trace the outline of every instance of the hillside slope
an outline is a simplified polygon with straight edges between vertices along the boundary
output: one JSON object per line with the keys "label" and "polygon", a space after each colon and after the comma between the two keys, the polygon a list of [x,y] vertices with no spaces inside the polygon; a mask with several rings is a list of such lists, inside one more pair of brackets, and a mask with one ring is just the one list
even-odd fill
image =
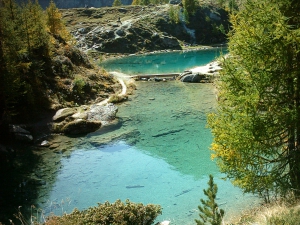
{"label": "hillside slope", "polygon": [[[112,6],[114,0],[54,0],[55,3],[58,8],[78,8],[87,6],[92,7],[99,7]],[[50,0],[39,0],[39,4],[44,8],[48,7]],[[122,4],[126,5],[130,5],[132,2],[132,0],[122,0]],[[19,0],[19,2],[22,2],[22,0]]]}
{"label": "hillside slope", "polygon": [[178,23],[173,22],[169,16],[170,4],[157,6],[153,5],[145,6],[129,6],[115,7],[67,9],[61,10],[67,27],[74,36],[77,42],[77,46],[85,51],[92,50],[107,53],[134,53],[144,51],[150,51],[168,49],[181,49],[185,45],[210,45],[225,42],[227,37],[222,32],[229,29],[228,15],[225,10],[212,7],[199,7],[195,14],[191,18],[188,24],[182,21]]}

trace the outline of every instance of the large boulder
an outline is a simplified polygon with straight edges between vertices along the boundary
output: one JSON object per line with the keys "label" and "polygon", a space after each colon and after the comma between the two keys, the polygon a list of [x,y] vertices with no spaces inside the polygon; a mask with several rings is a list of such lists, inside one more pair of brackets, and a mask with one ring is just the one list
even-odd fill
{"label": "large boulder", "polygon": [[185,82],[198,83],[202,80],[205,79],[205,75],[197,73],[198,74],[193,74],[194,73],[190,74],[187,74],[181,77],[180,81]]}
{"label": "large boulder", "polygon": [[96,131],[102,126],[100,125],[105,125],[109,123],[115,119],[118,108],[112,103],[105,105],[97,105],[86,106],[84,105],[80,107],[74,108],[66,108],[58,110],[53,119],[54,122],[52,126],[52,131],[58,133],[73,134],[71,135],[78,134],[84,134]]}
{"label": "large boulder", "polygon": [[92,105],[89,112],[87,113],[88,115],[88,121],[97,121],[108,122],[114,120],[118,111],[118,107],[112,103],[110,103],[106,105]]}
{"label": "large boulder", "polygon": [[77,112],[70,117],[75,120],[76,119],[85,119],[86,120],[88,116],[86,111],[80,112],[81,111]]}
{"label": "large boulder", "polygon": [[81,119],[77,119],[68,123],[62,128],[62,132],[66,134],[76,135],[79,134],[84,134],[98,130],[101,126],[101,122],[99,121],[89,121]]}
{"label": "large boulder", "polygon": [[78,111],[74,108],[64,108],[59,110],[58,110],[54,116],[53,117],[53,121],[58,122],[62,121],[66,118],[76,113]]}

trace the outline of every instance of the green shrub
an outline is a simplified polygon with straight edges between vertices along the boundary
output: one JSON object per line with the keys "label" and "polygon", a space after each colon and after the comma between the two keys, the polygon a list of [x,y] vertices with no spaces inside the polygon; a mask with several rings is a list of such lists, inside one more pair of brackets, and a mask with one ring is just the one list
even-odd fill
{"label": "green shrub", "polygon": [[170,6],[169,11],[169,16],[172,23],[178,24],[180,22],[180,18],[179,11],[180,13],[179,9],[180,10],[178,6]]}
{"label": "green shrub", "polygon": [[121,0],[114,0],[113,4],[111,5],[115,7],[116,6],[121,6],[122,4]]}
{"label": "green shrub", "polygon": [[84,91],[83,90],[83,89],[85,85],[85,81],[83,79],[77,78],[74,80],[73,89],[73,91],[79,95],[80,96],[82,95]]}
{"label": "green shrub", "polygon": [[98,206],[89,208],[80,212],[77,208],[70,214],[66,214],[62,216],[51,216],[45,224],[47,225],[58,224],[62,225],[73,224],[89,224],[108,225],[112,224],[133,225],[151,225],[154,221],[158,215],[162,213],[161,206],[157,205],[149,204],[144,206],[142,203],[133,203],[128,200],[124,203],[120,200],[118,200],[114,203],[105,202],[104,204],[98,203]]}

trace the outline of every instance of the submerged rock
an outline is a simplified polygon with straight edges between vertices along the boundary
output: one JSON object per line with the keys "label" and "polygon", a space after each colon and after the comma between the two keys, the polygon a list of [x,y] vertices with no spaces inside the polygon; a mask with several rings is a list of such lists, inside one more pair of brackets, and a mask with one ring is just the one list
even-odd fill
{"label": "submerged rock", "polygon": [[68,123],[62,128],[62,132],[63,132],[66,134],[83,134],[96,131],[97,130],[101,127],[101,122],[99,121],[88,121],[80,119],[78,119],[76,120]]}

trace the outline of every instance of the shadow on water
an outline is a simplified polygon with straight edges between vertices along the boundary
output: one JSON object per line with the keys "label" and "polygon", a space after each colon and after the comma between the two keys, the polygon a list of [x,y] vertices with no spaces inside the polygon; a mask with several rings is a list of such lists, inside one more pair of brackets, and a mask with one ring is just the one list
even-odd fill
{"label": "shadow on water", "polygon": [[[216,181],[220,188],[220,200],[227,211],[236,209],[238,203],[242,203],[240,190],[235,188],[228,182],[223,181],[215,163],[210,160],[209,146],[212,140],[212,135],[206,127],[206,114],[212,111],[216,103],[212,84],[187,84],[177,81],[170,82],[137,82],[137,89],[135,95],[129,96],[129,101],[119,105],[118,117],[115,122],[83,137],[73,137],[55,136],[48,147],[36,147],[26,150],[24,154],[17,157],[26,159],[24,165],[18,165],[18,169],[10,173],[15,176],[7,176],[12,186],[6,185],[5,201],[1,202],[6,216],[16,212],[19,205],[24,209],[30,209],[31,204],[36,204],[48,213],[52,212],[59,214],[72,211],[75,207],[82,209],[95,205],[99,202],[129,199],[134,202],[161,204],[163,208],[163,214],[158,220],[171,220],[174,225],[194,223],[194,218],[198,216],[197,207],[199,200],[203,195],[202,191],[207,185],[208,173],[216,176]],[[21,187],[27,188],[21,191],[17,188],[23,182]],[[10,206],[10,212],[5,209],[6,205]]]}
{"label": "shadow on water", "polygon": [[33,215],[36,210],[41,210],[36,206],[41,202],[46,202],[48,198],[49,190],[51,190],[56,180],[57,173],[61,166],[61,161],[62,157],[69,157],[70,151],[78,142],[78,138],[62,137],[54,136],[47,138],[52,144],[51,146],[41,147],[36,145],[16,144],[15,143],[11,144],[11,149],[15,150],[15,155],[12,161],[8,164],[0,163],[0,222],[6,224],[10,224],[9,220],[12,220],[15,224],[19,224],[20,222],[14,215],[21,212],[26,221],[30,221],[30,216]]}
{"label": "shadow on water", "polygon": [[18,213],[18,207],[22,205],[21,210],[24,214],[28,214],[32,201],[38,197],[37,194],[38,184],[43,185],[43,181],[37,177],[35,179],[29,176],[35,169],[39,163],[42,158],[37,155],[33,154],[33,152],[29,146],[23,145],[15,145],[11,148],[15,150],[15,156],[12,162],[8,164],[1,163],[0,176],[0,216],[0,221],[8,225],[10,219],[15,220],[13,214]]}

